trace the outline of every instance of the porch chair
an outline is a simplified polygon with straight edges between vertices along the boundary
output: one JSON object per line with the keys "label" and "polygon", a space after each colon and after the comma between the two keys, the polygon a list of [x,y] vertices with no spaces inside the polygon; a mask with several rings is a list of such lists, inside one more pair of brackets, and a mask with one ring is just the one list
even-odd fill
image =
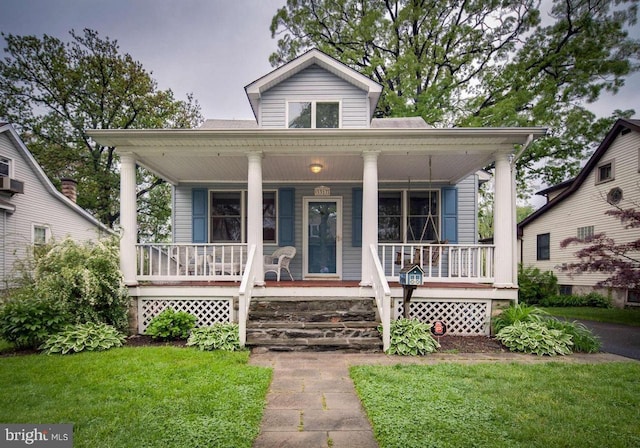
{"label": "porch chair", "polygon": [[264,256],[264,273],[273,272],[277,274],[277,281],[280,281],[281,271],[283,269],[287,271],[292,281],[294,281],[293,277],[289,269],[290,260],[294,258],[296,252],[296,248],[292,246],[285,246],[274,251],[273,254]]}

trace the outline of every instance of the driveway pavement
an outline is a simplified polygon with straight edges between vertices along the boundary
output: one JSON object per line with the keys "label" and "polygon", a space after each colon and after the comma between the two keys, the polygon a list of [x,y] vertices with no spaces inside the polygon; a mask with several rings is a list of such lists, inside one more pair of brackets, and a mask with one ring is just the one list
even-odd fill
{"label": "driveway pavement", "polygon": [[605,323],[592,321],[580,320],[580,322],[587,326],[595,334],[600,337],[602,344],[602,351],[638,360],[640,360],[640,327],[609,323]]}

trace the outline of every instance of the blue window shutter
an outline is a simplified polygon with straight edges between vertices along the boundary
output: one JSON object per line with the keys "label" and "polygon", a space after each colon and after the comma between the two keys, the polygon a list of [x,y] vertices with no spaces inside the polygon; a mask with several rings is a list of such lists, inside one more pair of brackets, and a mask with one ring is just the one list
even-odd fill
{"label": "blue window shutter", "polygon": [[192,191],[192,243],[207,243],[207,189],[198,189],[194,188]]}
{"label": "blue window shutter", "polygon": [[353,188],[352,196],[352,247],[362,247],[362,218],[363,196],[363,192],[362,188]]}
{"label": "blue window shutter", "polygon": [[442,223],[443,227],[442,231],[441,240],[446,240],[450,243],[457,243],[458,239],[458,228],[457,195],[457,189],[454,187],[446,187],[441,189],[442,195]]}
{"label": "blue window shutter", "polygon": [[278,192],[278,240],[279,246],[295,246],[295,188],[280,188]]}

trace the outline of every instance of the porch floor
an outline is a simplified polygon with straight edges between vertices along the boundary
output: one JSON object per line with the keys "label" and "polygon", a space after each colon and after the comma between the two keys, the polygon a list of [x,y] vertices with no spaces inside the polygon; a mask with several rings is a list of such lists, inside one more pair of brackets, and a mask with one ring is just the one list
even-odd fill
{"label": "porch floor", "polygon": [[[308,280],[282,281],[268,280],[264,282],[266,288],[275,288],[284,287],[288,288],[295,287],[337,287],[356,288],[360,286],[359,281],[355,280]],[[240,282],[226,281],[176,281],[172,282],[166,281],[153,281],[149,282],[140,282],[138,286],[173,286],[196,287],[214,287],[218,286],[223,287],[240,286]],[[417,288],[436,288],[467,289],[471,288],[476,289],[491,289],[494,285],[483,283],[453,282],[427,282]],[[402,286],[397,282],[389,282],[390,288],[398,288]]]}

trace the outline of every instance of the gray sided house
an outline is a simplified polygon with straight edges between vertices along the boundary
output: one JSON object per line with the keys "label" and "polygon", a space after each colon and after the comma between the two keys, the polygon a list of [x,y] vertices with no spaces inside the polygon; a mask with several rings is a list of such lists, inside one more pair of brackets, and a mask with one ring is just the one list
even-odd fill
{"label": "gray sided house", "polygon": [[574,255],[580,246],[572,245],[564,249],[559,246],[561,242],[570,237],[586,238],[591,235],[604,233],[618,244],[632,242],[639,238],[638,228],[625,228],[618,219],[604,214],[615,207],[623,209],[637,208],[640,203],[640,120],[618,119],[587,163],[576,177],[537,193],[547,198],[547,203],[531,215],[518,224],[519,248],[519,262],[526,266],[533,266],[545,271],[553,271],[558,278],[562,294],[584,294],[594,290],[605,295],[611,295],[616,306],[640,306],[640,291],[631,291],[627,288],[607,289],[597,288],[596,284],[609,276],[605,273],[592,273],[572,276],[560,269],[563,264],[577,261]]}
{"label": "gray sided house", "polygon": [[[254,120],[208,120],[201,128],[186,130],[90,130],[90,135],[103,145],[115,146],[121,158],[122,270],[137,304],[138,331],[143,332],[152,317],[168,306],[197,313],[200,326],[224,319],[239,322],[242,343],[259,345],[258,330],[286,339],[286,326],[294,324],[263,316],[259,311],[285,305],[292,309],[330,307],[335,325],[349,328],[342,307],[369,307],[384,330],[381,345],[388,348],[390,320],[402,315],[402,289],[398,283],[399,271],[407,264],[420,264],[425,272],[425,286],[416,289],[411,305],[411,315],[424,321],[445,320],[451,333],[466,335],[488,334],[488,319],[497,306],[516,300],[514,194],[512,175],[512,157],[545,132],[543,128],[433,128],[418,117],[373,119],[382,86],[321,52],[313,49],[244,87],[255,117]],[[173,244],[138,244],[136,238],[135,165],[143,165],[173,185]],[[477,243],[477,170],[496,162],[496,240],[494,246]],[[340,346],[336,327],[320,335],[297,340],[300,345]],[[307,321],[303,331],[312,331]],[[277,271],[285,272],[277,282]]]}
{"label": "gray sided house", "polygon": [[65,180],[69,198],[56,189],[10,124],[0,123],[0,248],[0,289],[8,287],[15,274],[15,265],[18,260],[23,260],[32,246],[47,243],[53,240],[62,240],[69,237],[77,241],[91,241],[109,232],[101,223],[74,202],[75,192],[75,182]]}

